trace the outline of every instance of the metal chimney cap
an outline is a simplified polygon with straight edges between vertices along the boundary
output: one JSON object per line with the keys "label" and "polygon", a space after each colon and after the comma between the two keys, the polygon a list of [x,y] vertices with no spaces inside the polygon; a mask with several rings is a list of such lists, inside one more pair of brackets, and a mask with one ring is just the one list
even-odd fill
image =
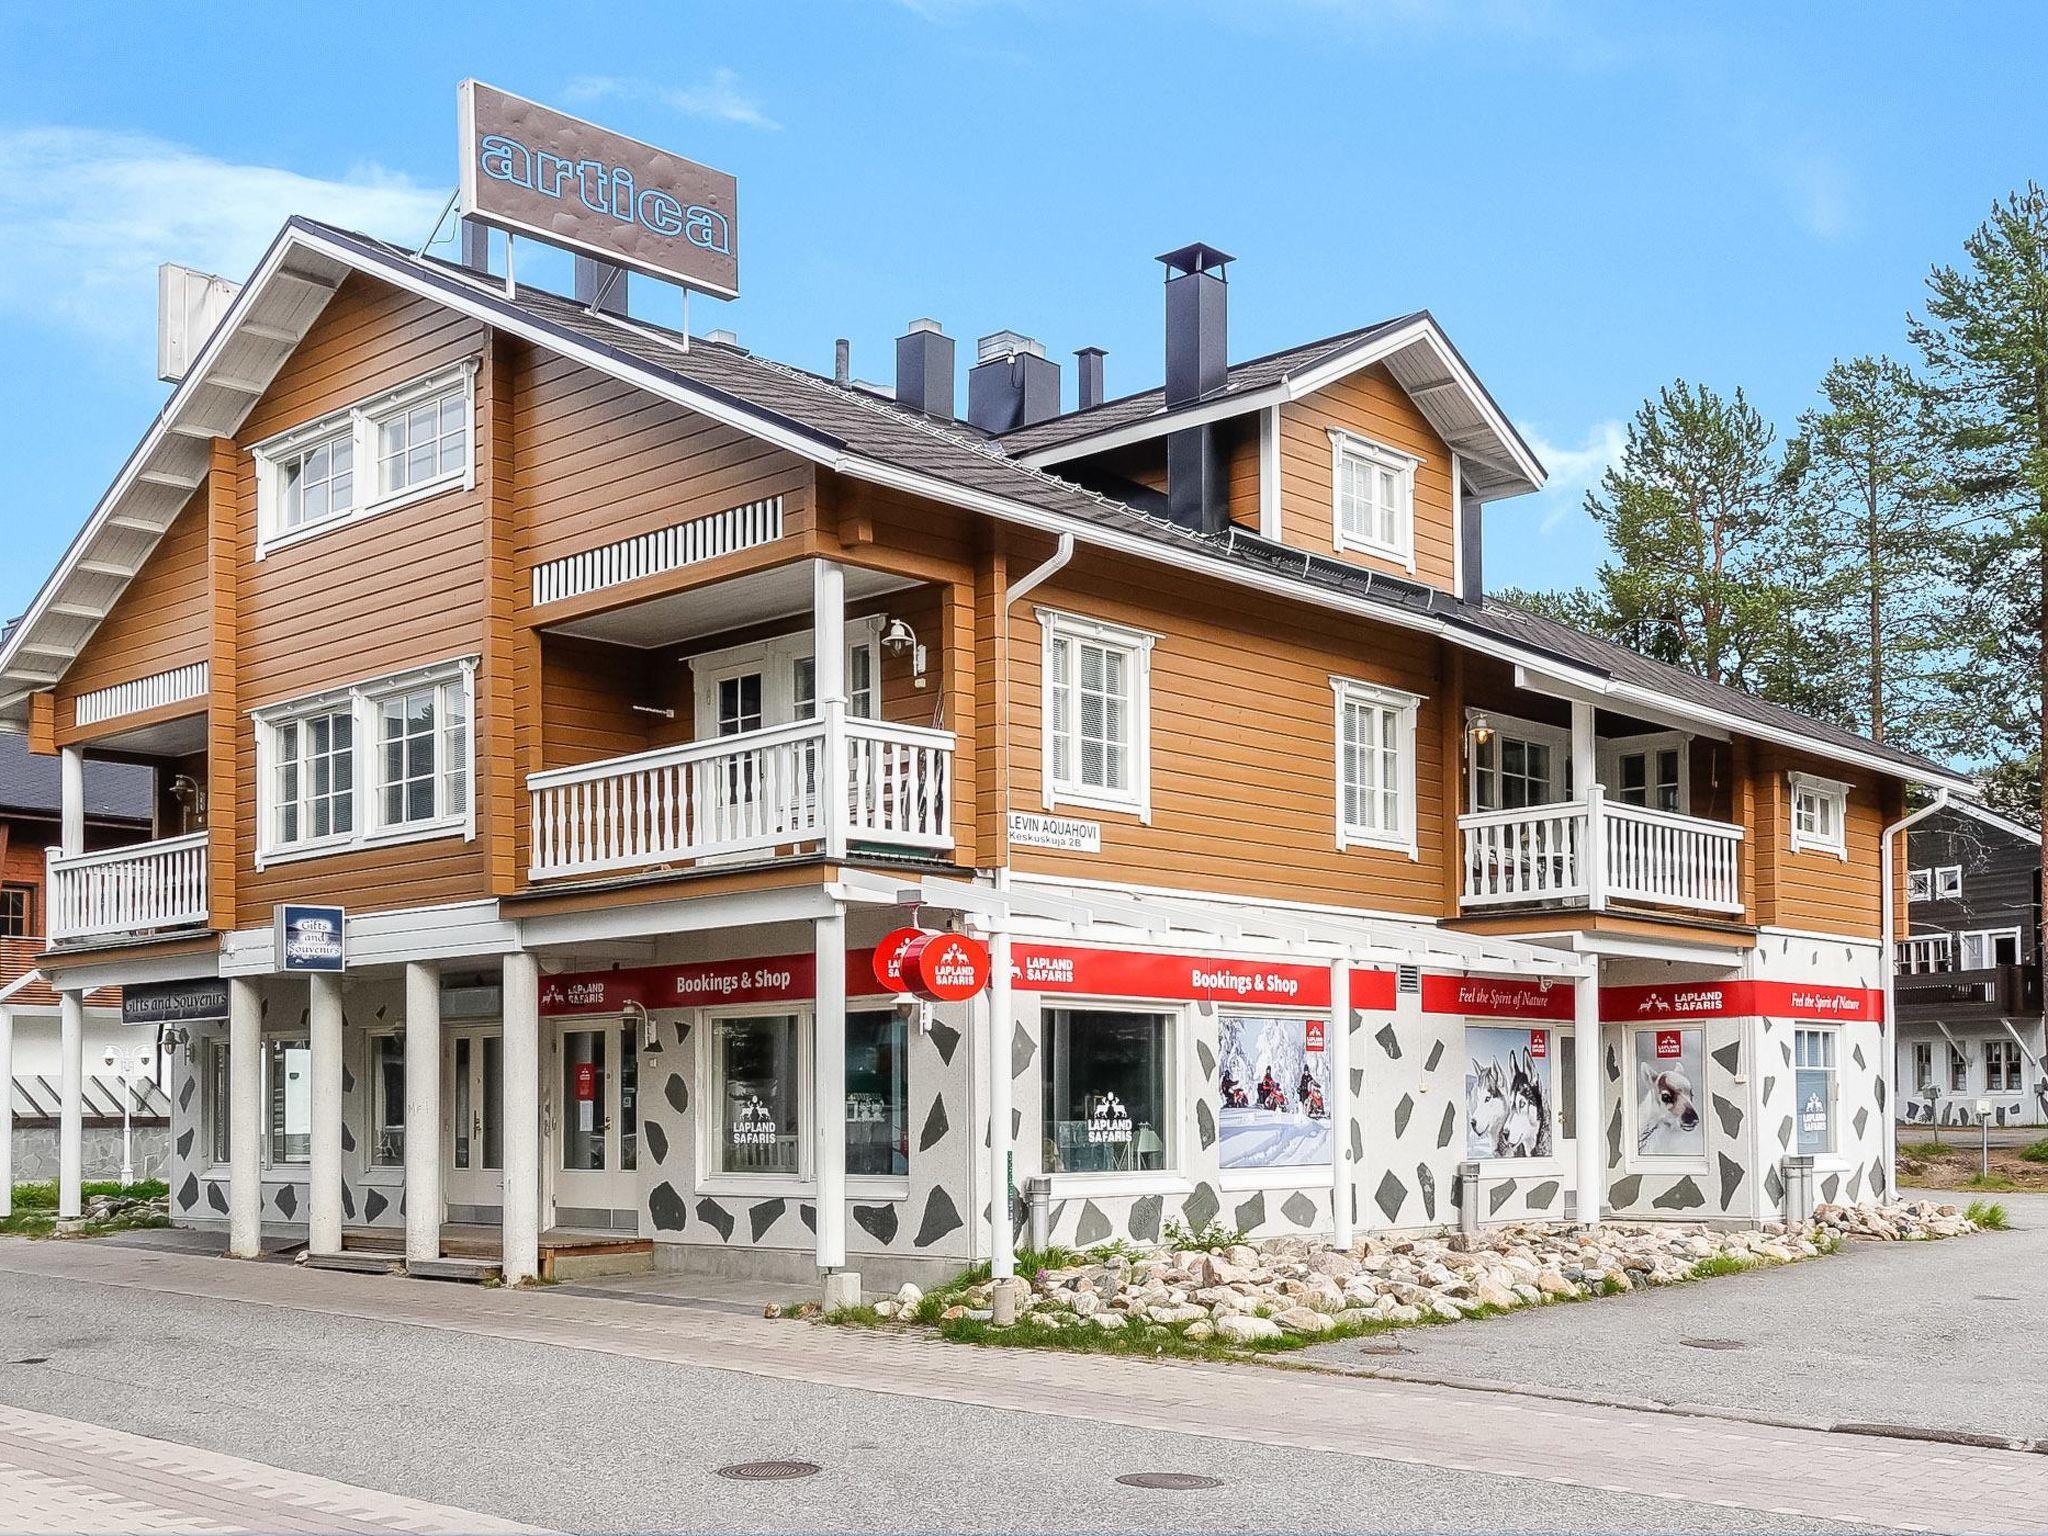
{"label": "metal chimney cap", "polygon": [[934,319],[926,317],[911,320],[906,327],[906,334],[912,334],[922,332],[928,332],[944,335],[942,323]]}
{"label": "metal chimney cap", "polygon": [[1106,349],[1095,346],[1087,346],[1075,350],[1076,357],[1107,357]]}
{"label": "metal chimney cap", "polygon": [[737,346],[738,342],[737,332],[729,329],[713,329],[706,332],[704,338],[707,342],[729,346]]}
{"label": "metal chimney cap", "polygon": [[1213,271],[1219,278],[1223,278],[1222,267],[1236,258],[1204,243],[1197,242],[1157,256],[1157,260],[1169,268],[1169,281],[1172,276]]}
{"label": "metal chimney cap", "polygon": [[1022,353],[1040,357],[1045,356],[1042,344],[1034,338],[1006,329],[985,335],[979,339],[977,346],[977,362],[982,363],[1012,357]]}

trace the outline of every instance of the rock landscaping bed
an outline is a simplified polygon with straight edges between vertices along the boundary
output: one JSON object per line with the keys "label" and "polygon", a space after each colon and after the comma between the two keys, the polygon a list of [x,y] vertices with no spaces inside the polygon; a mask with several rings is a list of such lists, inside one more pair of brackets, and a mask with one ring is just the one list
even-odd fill
{"label": "rock landscaping bed", "polygon": [[1121,1248],[1020,1255],[1016,1322],[995,1324],[995,1289],[984,1267],[929,1295],[907,1285],[893,1297],[831,1315],[827,1321],[867,1327],[925,1326],[960,1340],[1134,1353],[1220,1356],[1297,1348],[1316,1342],[1617,1294],[1819,1257],[1849,1238],[1900,1240],[1958,1236],[2000,1223],[1985,1208],[1918,1203],[1880,1207],[1823,1206],[1808,1227],[1721,1231],[1698,1225],[1608,1223],[1589,1231],[1563,1226],[1518,1225],[1487,1230],[1477,1237],[1362,1238],[1342,1252],[1307,1238],[1253,1243],[1211,1232],[1156,1251]]}
{"label": "rock landscaping bed", "polygon": [[60,1219],[56,1213],[57,1199],[55,1187],[48,1183],[15,1185],[13,1192],[13,1215],[0,1220],[0,1232],[33,1237],[84,1238],[170,1225],[167,1190],[161,1182],[153,1181],[127,1186],[115,1184],[85,1184],[80,1217]]}

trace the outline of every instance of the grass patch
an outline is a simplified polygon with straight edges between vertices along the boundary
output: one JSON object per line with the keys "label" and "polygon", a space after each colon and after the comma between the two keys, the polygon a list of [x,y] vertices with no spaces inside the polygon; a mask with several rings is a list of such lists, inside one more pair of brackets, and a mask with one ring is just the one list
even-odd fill
{"label": "grass patch", "polygon": [[1755,1266],[1754,1262],[1726,1253],[1701,1259],[1691,1267],[1688,1278],[1697,1280],[1744,1273]]}
{"label": "grass patch", "polygon": [[[1901,1144],[1898,1149],[1899,1156],[1919,1160],[1926,1160],[1944,1157],[1961,1149],[1936,1141]],[[2048,1147],[2048,1141],[2041,1144]]]}
{"label": "grass patch", "polygon": [[2009,1230],[2010,1224],[2007,1210],[2000,1202],[1972,1201],[1963,1214],[1982,1230],[1997,1231]]}
{"label": "grass patch", "polygon": [[2025,1161],[2040,1164],[2048,1164],[2048,1137],[2030,1144],[2019,1151],[2018,1156]]}
{"label": "grass patch", "polygon": [[2013,1180],[2006,1175],[1994,1172],[1989,1174],[1976,1172],[1958,1181],[1958,1188],[2002,1192],[2014,1191],[2016,1186]]}
{"label": "grass patch", "polygon": [[1174,1251],[1200,1251],[1214,1253],[1245,1243],[1247,1234],[1240,1229],[1224,1226],[1219,1220],[1213,1219],[1197,1232],[1179,1219],[1169,1219],[1165,1224],[1163,1234],[1163,1248]]}
{"label": "grass patch", "polygon": [[[93,1181],[82,1184],[82,1195],[88,1200],[94,1197],[112,1195],[144,1200],[163,1199],[168,1196],[168,1185],[158,1180],[146,1180],[123,1186],[117,1181]],[[13,1187],[14,1211],[43,1210],[54,1212],[58,1204],[58,1187],[54,1181],[17,1183]]]}
{"label": "grass patch", "polygon": [[[27,1182],[13,1185],[13,1214],[0,1220],[0,1233],[40,1238],[52,1236],[57,1224],[58,1191],[55,1182]],[[138,1200],[159,1200],[167,1197],[167,1185],[161,1181],[149,1180],[123,1185],[116,1181],[94,1181],[83,1184],[82,1193],[87,1202],[97,1196],[115,1195]],[[76,1236],[91,1237],[126,1231],[159,1228],[171,1225],[167,1214],[152,1212],[125,1215],[78,1229]]]}

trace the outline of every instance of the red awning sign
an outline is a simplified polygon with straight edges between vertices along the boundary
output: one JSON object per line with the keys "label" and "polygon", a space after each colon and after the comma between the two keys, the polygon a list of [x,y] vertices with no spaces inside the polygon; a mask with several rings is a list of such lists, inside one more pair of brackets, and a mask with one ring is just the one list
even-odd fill
{"label": "red awning sign", "polygon": [[876,982],[886,991],[898,994],[908,993],[912,987],[903,972],[903,957],[908,946],[926,935],[924,930],[909,925],[891,931],[880,940],[873,953],[873,972]]}
{"label": "red awning sign", "polygon": [[973,997],[989,984],[990,956],[987,944],[980,940],[956,933],[930,933],[912,940],[902,951],[900,969],[910,991],[924,1000],[938,1002],[961,1002]]}

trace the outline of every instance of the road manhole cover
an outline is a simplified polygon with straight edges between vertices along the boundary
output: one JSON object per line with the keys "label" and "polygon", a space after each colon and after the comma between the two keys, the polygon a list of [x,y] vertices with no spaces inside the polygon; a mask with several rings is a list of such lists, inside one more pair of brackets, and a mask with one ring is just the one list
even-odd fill
{"label": "road manhole cover", "polygon": [[1686,1338],[1679,1341],[1681,1345],[1696,1349],[1714,1351],[1729,1351],[1745,1349],[1747,1345],[1741,1341],[1729,1339],[1711,1338]]}
{"label": "road manhole cover", "polygon": [[803,1461],[789,1460],[767,1460],[728,1465],[716,1469],[719,1476],[735,1480],[748,1481],[786,1480],[804,1478],[819,1474],[822,1470],[819,1465]]}
{"label": "road manhole cover", "polygon": [[1359,1353],[1371,1356],[1396,1356],[1417,1354],[1417,1349],[1396,1342],[1384,1341],[1371,1341],[1360,1344]]}
{"label": "road manhole cover", "polygon": [[1139,1488],[1162,1490],[1187,1491],[1221,1488],[1224,1481],[1215,1477],[1199,1474],[1176,1472],[1139,1472],[1119,1476],[1116,1480],[1119,1484]]}

